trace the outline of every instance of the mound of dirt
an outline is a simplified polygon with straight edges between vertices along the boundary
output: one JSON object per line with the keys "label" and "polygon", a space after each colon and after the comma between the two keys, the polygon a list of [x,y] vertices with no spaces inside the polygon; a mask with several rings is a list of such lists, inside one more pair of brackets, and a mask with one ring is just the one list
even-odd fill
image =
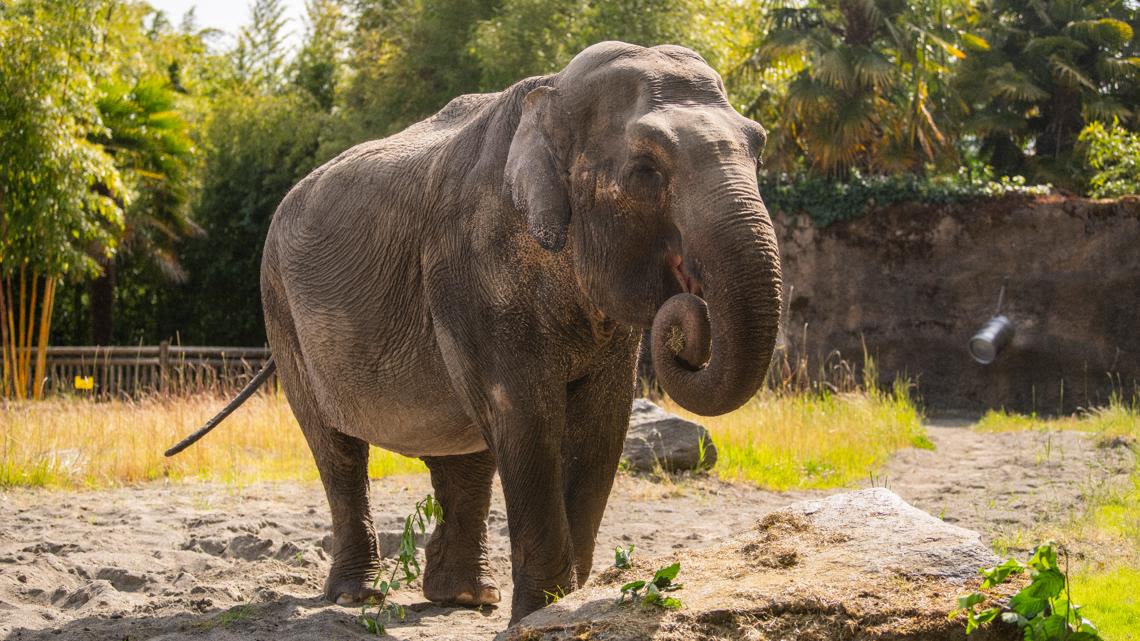
{"label": "mound of dirt", "polygon": [[[976,586],[979,568],[999,561],[974,532],[944,522],[911,506],[889,490],[876,488],[797,503],[761,518],[753,529],[706,550],[685,552],[653,560],[637,559],[630,570],[608,569],[580,590],[527,617],[497,637],[497,641],[582,640],[598,641],[653,640],[796,639],[803,641],[853,639],[929,641],[965,638],[963,623],[946,619],[960,594]],[[616,601],[623,583],[652,577],[655,569],[679,561],[681,570],[677,580],[685,586],[673,594],[684,603],[677,611]],[[1020,638],[1016,632],[1007,628],[976,634],[971,640]]]}

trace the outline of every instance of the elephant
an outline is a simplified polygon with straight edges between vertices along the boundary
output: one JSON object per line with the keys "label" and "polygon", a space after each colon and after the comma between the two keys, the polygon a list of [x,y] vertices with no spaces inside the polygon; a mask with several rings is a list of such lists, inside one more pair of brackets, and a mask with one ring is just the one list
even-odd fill
{"label": "elephant", "polygon": [[368,444],[424,460],[444,516],[426,544],[422,594],[433,602],[473,606],[498,602],[501,594],[488,562],[487,525],[493,475],[498,472],[506,504],[513,582],[511,623],[546,604],[546,594],[572,591],[590,575],[597,532],[617,472],[635,387],[634,371],[643,329],[651,328],[651,351],[658,382],[679,405],[702,415],[724,414],[744,404],[762,385],[773,352],[781,309],[781,275],[776,236],[758,188],[757,170],[767,131],[731,107],[721,78],[698,53],[676,45],[648,47],[605,41],[583,50],[556,74],[523,79],[500,92],[458,96],[436,114],[392,136],[353,147],[304,177],[282,200],[269,227],[261,267],[261,288],[268,341],[280,382],[318,466],[332,515],[333,551],[325,598],[345,605],[367,601],[381,564],[369,509]]}

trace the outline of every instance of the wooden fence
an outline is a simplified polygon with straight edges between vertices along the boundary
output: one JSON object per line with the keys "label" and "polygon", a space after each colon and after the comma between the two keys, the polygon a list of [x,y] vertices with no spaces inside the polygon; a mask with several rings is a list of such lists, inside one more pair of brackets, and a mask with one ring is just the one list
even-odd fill
{"label": "wooden fence", "polygon": [[[48,347],[45,392],[91,395],[102,398],[130,398],[148,395],[180,395],[200,393],[230,394],[244,386],[263,366],[270,355],[268,348],[232,347],[191,347],[172,345],[165,341],[158,346],[64,347]],[[276,387],[276,376],[267,381],[268,390]]]}

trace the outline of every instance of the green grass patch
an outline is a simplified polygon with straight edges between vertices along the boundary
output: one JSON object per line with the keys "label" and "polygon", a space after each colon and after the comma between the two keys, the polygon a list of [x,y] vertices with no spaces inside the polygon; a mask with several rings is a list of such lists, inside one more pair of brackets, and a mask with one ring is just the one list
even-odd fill
{"label": "green grass patch", "polygon": [[667,401],[665,405],[671,411],[707,426],[717,447],[717,462],[712,472],[722,479],[746,481],[774,490],[834,488],[866,479],[880,468],[894,452],[907,447],[933,448],[923,426],[921,413],[911,399],[903,383],[888,391],[810,392],[792,394],[768,392],[758,395],[737,411],[718,417],[698,417]]}
{"label": "green grass patch", "polygon": [[1072,582],[1073,601],[1083,606],[1082,614],[1095,623],[1104,638],[1113,641],[1140,641],[1140,570],[1135,567],[1118,567],[1107,571],[1084,573],[1074,576]]}

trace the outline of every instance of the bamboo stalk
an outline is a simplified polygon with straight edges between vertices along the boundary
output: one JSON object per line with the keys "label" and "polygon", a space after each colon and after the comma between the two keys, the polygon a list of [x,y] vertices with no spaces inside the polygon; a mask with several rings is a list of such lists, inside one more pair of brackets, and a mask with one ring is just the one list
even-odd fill
{"label": "bamboo stalk", "polygon": [[12,364],[9,357],[9,338],[8,325],[5,319],[8,307],[8,298],[5,294],[5,289],[0,282],[0,349],[2,349],[3,370],[2,387],[0,390],[0,397],[7,398],[9,394],[11,370]]}
{"label": "bamboo stalk", "polygon": [[44,375],[46,367],[47,347],[54,303],[56,279],[49,277],[44,278],[44,294],[41,306],[41,313],[35,370],[35,376],[33,384],[33,399],[38,400],[43,398]]}
{"label": "bamboo stalk", "polygon": [[[15,389],[18,384],[16,380],[17,357],[17,353],[15,348],[16,336],[14,325],[14,313],[13,306],[14,300],[12,295],[11,278],[10,274],[5,276],[6,298],[7,303],[6,308],[6,323],[7,328],[6,339],[4,346],[5,351],[12,368],[10,381],[11,385],[11,397],[15,397]],[[8,391],[6,388],[6,395]]]}
{"label": "bamboo stalk", "polygon": [[25,355],[18,351],[18,348],[24,346],[27,327],[26,308],[26,278],[25,267],[21,266],[19,272],[19,323],[17,327],[18,334],[16,343],[17,349],[17,370],[16,374],[17,384],[15,397],[21,400],[26,397],[27,385],[27,373],[24,363]]}
{"label": "bamboo stalk", "polygon": [[27,319],[28,325],[23,353],[25,360],[24,368],[26,380],[25,387],[25,395],[34,396],[35,379],[31,376],[33,359],[31,350],[36,332],[36,308],[39,289],[37,285],[39,278],[37,271],[32,270],[29,282],[30,296]]}

